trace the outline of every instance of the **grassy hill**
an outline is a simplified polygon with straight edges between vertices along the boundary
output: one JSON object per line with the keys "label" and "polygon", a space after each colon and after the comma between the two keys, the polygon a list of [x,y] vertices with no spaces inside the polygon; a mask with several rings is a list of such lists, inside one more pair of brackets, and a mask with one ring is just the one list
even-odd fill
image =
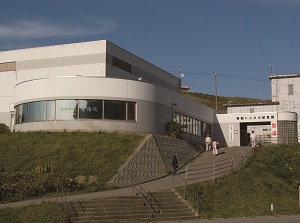
{"label": "grassy hill", "polygon": [[[241,170],[237,172],[218,179],[215,182],[211,181],[192,185],[193,189],[198,192],[202,199],[201,205],[200,216],[204,218],[221,218],[251,216],[274,215],[279,215],[300,214],[298,189],[300,185],[300,145],[270,145],[268,146],[259,147]],[[271,212],[271,203],[275,209]]]}
{"label": "grassy hill", "polygon": [[[257,103],[269,103],[272,101],[270,100],[265,100],[252,98],[238,97],[229,97],[219,96],[218,95],[217,100],[218,111],[226,113],[227,111],[226,107],[222,106],[225,104],[229,104],[229,102],[233,104],[238,104]],[[212,95],[195,92],[183,92],[183,95],[196,101],[206,105],[210,107],[214,108],[216,107],[215,100],[215,95]]]}
{"label": "grassy hill", "polygon": [[[144,137],[144,135],[110,133],[56,132],[29,132],[27,133],[10,133],[0,134],[0,164],[5,171],[0,174],[12,174],[16,172],[32,173],[36,178],[42,175],[64,175],[73,178],[79,176],[94,176],[97,181],[90,185],[86,185],[79,191],[73,191],[73,193],[81,193],[85,191],[93,191],[109,189],[107,182],[116,172],[118,168],[134,150]],[[259,148],[240,171],[217,180],[192,185],[204,201],[201,205],[200,216],[205,218],[268,215],[291,214],[300,214],[298,203],[298,187],[300,183],[300,145],[271,145]],[[0,222],[14,223],[19,222],[49,222],[53,223],[64,222],[62,212],[56,204],[46,203],[41,205],[15,208],[0,209]],[[37,172],[36,166],[53,165],[53,170],[49,173]],[[274,204],[274,211],[270,210],[270,204]],[[89,183],[86,177],[84,184]],[[46,193],[44,196],[52,196]]]}
{"label": "grassy hill", "polygon": [[11,133],[0,134],[0,166],[1,170],[0,177],[0,181],[6,192],[5,194],[4,201],[13,201],[25,199],[32,197],[39,197],[46,196],[56,191],[55,185],[58,176],[67,191],[73,193],[83,191],[97,191],[104,190],[110,187],[107,183],[117,172],[118,169],[139,144],[144,137],[142,134],[114,133],[90,132],[30,132],[26,133],[17,132]]}

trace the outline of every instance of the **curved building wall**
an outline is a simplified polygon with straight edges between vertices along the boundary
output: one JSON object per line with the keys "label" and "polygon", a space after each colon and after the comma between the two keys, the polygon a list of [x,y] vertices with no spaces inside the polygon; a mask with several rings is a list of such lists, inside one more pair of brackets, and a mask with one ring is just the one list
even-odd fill
{"label": "curved building wall", "polygon": [[278,143],[291,144],[299,143],[298,142],[298,137],[297,118],[297,113],[293,112],[278,112],[277,131],[278,129]]}
{"label": "curved building wall", "polygon": [[31,102],[54,101],[55,104],[62,100],[93,100],[114,101],[129,103],[136,103],[136,110],[134,120],[126,120],[96,119],[81,119],[81,117],[71,120],[59,120],[56,118],[53,120],[44,120],[20,123],[17,121],[15,128],[16,131],[56,130],[58,131],[65,130],[89,130],[94,131],[98,130],[109,131],[125,131],[142,132],[165,133],[166,124],[173,120],[173,112],[177,112],[181,114],[196,118],[206,123],[213,124],[214,110],[208,107],[195,102],[177,93],[158,86],[143,82],[121,79],[94,77],[68,76],[66,77],[58,77],[47,79],[38,79],[19,83],[15,88],[15,102],[16,114],[18,114],[17,109],[22,105]]}

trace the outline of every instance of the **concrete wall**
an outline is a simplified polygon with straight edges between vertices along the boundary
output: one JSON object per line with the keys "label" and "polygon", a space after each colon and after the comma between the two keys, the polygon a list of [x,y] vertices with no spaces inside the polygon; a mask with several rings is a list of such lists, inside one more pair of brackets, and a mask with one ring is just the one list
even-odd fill
{"label": "concrete wall", "polygon": [[[272,76],[271,80],[272,98],[273,101],[278,101],[279,103],[278,111],[287,111],[296,112],[298,115],[298,142],[300,142],[300,115],[299,117],[300,111],[300,75],[298,74],[294,74],[296,75],[290,74],[292,75],[276,75]],[[289,92],[289,85],[291,86],[292,84],[292,92]]]}
{"label": "concrete wall", "polygon": [[[0,52],[1,75],[0,90],[1,103],[0,108],[0,121],[9,124],[15,106],[23,103],[35,101],[65,99],[93,99],[114,100],[133,101],[137,103],[137,122],[126,122],[111,120],[86,120],[42,121],[15,125],[15,130],[20,131],[49,130],[83,130],[132,131],[158,133],[164,133],[167,123],[173,120],[173,111],[213,125],[215,110],[186,98],[180,94],[180,79],[121,48],[107,41],[99,41],[32,48]],[[113,65],[111,60],[115,57],[131,65],[131,71],[127,72]]]}
{"label": "concrete wall", "polygon": [[9,127],[11,127],[11,113],[13,113],[14,101],[14,88],[16,81],[16,76],[15,71],[7,71],[5,72],[0,72],[0,102],[1,100],[0,107],[0,123],[4,123],[5,124]]}
{"label": "concrete wall", "polygon": [[[266,122],[270,123],[270,129],[273,122],[274,124],[275,122],[275,126],[277,126],[277,112],[262,112],[260,113],[247,113],[225,114],[217,114],[216,117],[217,121],[219,124],[221,133],[224,137],[225,142],[225,146],[231,147],[232,146],[240,146],[241,144],[241,123],[245,123],[245,125],[259,128],[263,128],[265,125],[258,127],[259,123],[266,123]],[[275,134],[274,137],[278,137]],[[252,128],[248,129],[248,131]]]}
{"label": "concrete wall", "polygon": [[231,107],[227,107],[227,114],[242,113],[249,113],[266,112],[274,112],[278,111],[278,109],[279,105],[251,105],[247,106],[243,105],[244,106]]}
{"label": "concrete wall", "polygon": [[[82,129],[113,131],[116,130],[125,131],[165,133],[166,124],[171,121],[173,117],[172,111],[176,111],[182,114],[190,115],[188,116],[199,119],[208,123],[213,124],[214,110],[206,106],[193,101],[173,91],[168,90],[162,87],[139,81],[135,81],[111,78],[102,78],[77,76],[73,77],[68,77],[57,77],[49,79],[40,79],[19,83],[15,89],[15,105],[21,104],[25,102],[45,100],[70,99],[105,99],[114,100],[133,101],[137,102],[137,122],[108,121],[106,120],[92,120],[87,121],[83,120],[55,121],[48,121],[27,123],[15,126],[15,130],[19,131],[40,130],[44,130],[48,129],[53,130],[84,130]],[[176,107],[172,108],[173,103],[176,103]]]}
{"label": "concrete wall", "polygon": [[[168,89],[173,91],[180,92],[180,79],[156,66],[127,51],[121,48],[110,42],[107,42],[107,73],[106,71],[107,77],[122,78],[137,80],[142,77],[142,81],[154,84]],[[131,73],[125,72],[118,68],[113,66],[111,61],[113,56],[114,56],[130,64],[131,66]]]}

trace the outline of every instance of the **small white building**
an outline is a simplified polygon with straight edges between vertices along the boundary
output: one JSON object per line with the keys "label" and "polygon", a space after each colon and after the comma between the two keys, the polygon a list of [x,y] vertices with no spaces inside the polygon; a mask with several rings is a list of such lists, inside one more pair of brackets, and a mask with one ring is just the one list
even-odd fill
{"label": "small white building", "polygon": [[300,115],[300,74],[279,74],[277,75],[270,75],[269,78],[271,81],[272,101],[274,102],[278,102],[279,104],[277,108],[279,112],[283,111],[287,111],[294,112],[298,114],[298,128],[297,126],[298,132],[298,142],[300,142],[300,121],[299,123]]}
{"label": "small white building", "polygon": [[300,142],[300,126],[299,122],[300,114],[300,74],[283,74],[278,75],[270,75],[272,94],[272,102],[268,104],[231,104],[225,105],[227,108],[227,114],[216,114],[216,123],[219,123],[221,132],[224,137],[221,142],[228,146],[246,146],[249,142],[249,135],[251,131],[264,140],[273,143],[296,143]]}

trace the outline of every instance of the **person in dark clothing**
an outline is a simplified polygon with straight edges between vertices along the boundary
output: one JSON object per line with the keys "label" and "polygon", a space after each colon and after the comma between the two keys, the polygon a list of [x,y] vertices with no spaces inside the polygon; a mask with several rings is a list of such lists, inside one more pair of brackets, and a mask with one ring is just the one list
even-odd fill
{"label": "person in dark clothing", "polygon": [[172,165],[171,163],[173,170],[172,172],[174,176],[175,174],[176,176],[176,171],[178,167],[178,161],[176,155],[174,155],[172,159]]}

